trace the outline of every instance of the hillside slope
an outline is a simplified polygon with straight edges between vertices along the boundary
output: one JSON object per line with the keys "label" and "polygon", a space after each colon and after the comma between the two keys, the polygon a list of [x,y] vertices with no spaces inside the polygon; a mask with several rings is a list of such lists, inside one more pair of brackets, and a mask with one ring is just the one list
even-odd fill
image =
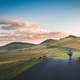
{"label": "hillside slope", "polygon": [[18,42],[12,42],[14,43],[10,43],[4,46],[0,47],[0,51],[2,48],[2,50],[9,49],[7,50],[18,49],[25,48],[29,48],[33,46],[35,46],[35,44],[28,43]]}
{"label": "hillside slope", "polygon": [[76,36],[71,35],[69,36],[64,38],[60,40],[56,43],[54,44],[61,47],[67,47],[76,48],[80,48],[80,37],[76,37]]}

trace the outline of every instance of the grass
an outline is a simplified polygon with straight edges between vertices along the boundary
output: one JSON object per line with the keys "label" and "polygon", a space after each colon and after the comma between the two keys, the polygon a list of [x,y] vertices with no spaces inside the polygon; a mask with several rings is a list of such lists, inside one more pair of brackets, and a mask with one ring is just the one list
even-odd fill
{"label": "grass", "polygon": [[[67,48],[69,47],[66,47],[56,46],[52,44],[48,44],[46,45],[47,49],[46,49],[48,53],[47,52],[47,56],[52,57],[61,57],[66,58],[67,56]],[[80,56],[78,51],[76,50],[78,49],[72,48],[73,52],[73,56],[75,57]]]}
{"label": "grass", "polygon": [[[37,58],[44,56],[51,57],[59,57],[64,58],[68,57],[67,54],[67,48],[65,47],[61,47],[49,45],[45,46],[47,45],[38,45],[30,48],[24,49],[15,50],[7,51],[0,52],[0,80],[12,80],[12,79],[20,74],[26,70],[39,62],[41,61]],[[75,57],[80,56],[78,51],[75,49],[73,49],[73,56]]]}
{"label": "grass", "polygon": [[20,74],[26,70],[39,62],[39,60],[33,59],[34,60],[25,61],[27,60],[23,61],[14,62],[12,63],[0,64],[0,80],[12,80],[12,79]]}

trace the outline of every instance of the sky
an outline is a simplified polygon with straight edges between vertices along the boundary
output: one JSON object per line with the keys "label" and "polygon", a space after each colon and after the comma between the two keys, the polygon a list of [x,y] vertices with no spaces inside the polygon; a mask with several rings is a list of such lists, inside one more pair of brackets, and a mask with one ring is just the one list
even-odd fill
{"label": "sky", "polygon": [[[79,23],[80,19],[80,0],[0,0],[0,30],[1,40],[3,41],[4,44],[5,40],[4,41],[2,40],[4,39],[5,39],[5,35],[6,36],[10,37],[9,38],[8,39],[9,42],[9,39],[11,36],[7,35],[10,34],[14,34],[14,36],[16,32],[20,34],[21,36],[23,32],[28,35],[30,36],[27,36],[27,41],[34,42],[38,42],[42,40],[44,37],[44,39],[48,38],[52,38],[56,36],[59,36],[55,38],[62,37],[64,37],[60,35],[67,35],[63,33],[60,32],[70,33],[68,34],[74,34],[79,36],[80,35],[79,31],[80,33],[80,21]],[[16,41],[23,41],[25,40],[19,39],[13,39]],[[54,36],[50,36],[51,33]],[[34,36],[36,36],[36,37],[32,37]],[[4,38],[3,39],[2,38],[3,36]],[[14,41],[12,40],[10,40],[10,41]],[[31,36],[32,38],[30,39]],[[32,39],[34,38],[34,40]]]}

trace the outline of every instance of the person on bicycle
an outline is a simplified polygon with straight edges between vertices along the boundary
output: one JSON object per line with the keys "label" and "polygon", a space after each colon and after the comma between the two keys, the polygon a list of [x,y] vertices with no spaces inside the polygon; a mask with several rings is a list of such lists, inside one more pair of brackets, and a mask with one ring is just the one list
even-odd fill
{"label": "person on bicycle", "polygon": [[68,48],[67,50],[68,52],[67,53],[69,57],[69,62],[71,62],[72,58],[72,53],[73,55],[72,48]]}

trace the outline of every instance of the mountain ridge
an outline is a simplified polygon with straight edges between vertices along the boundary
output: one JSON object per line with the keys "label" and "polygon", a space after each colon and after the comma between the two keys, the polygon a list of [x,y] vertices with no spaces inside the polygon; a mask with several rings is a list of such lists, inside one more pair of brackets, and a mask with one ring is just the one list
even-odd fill
{"label": "mountain ridge", "polygon": [[28,43],[22,42],[15,42],[9,43],[6,45],[0,47],[0,51],[2,49],[10,49],[8,50],[15,49],[28,48],[38,45],[52,46],[66,47],[79,48],[80,47],[79,43],[80,45],[80,37],[75,36],[73,35],[69,35],[69,36],[62,38],[59,40],[52,39],[48,39],[44,41],[39,44]]}

